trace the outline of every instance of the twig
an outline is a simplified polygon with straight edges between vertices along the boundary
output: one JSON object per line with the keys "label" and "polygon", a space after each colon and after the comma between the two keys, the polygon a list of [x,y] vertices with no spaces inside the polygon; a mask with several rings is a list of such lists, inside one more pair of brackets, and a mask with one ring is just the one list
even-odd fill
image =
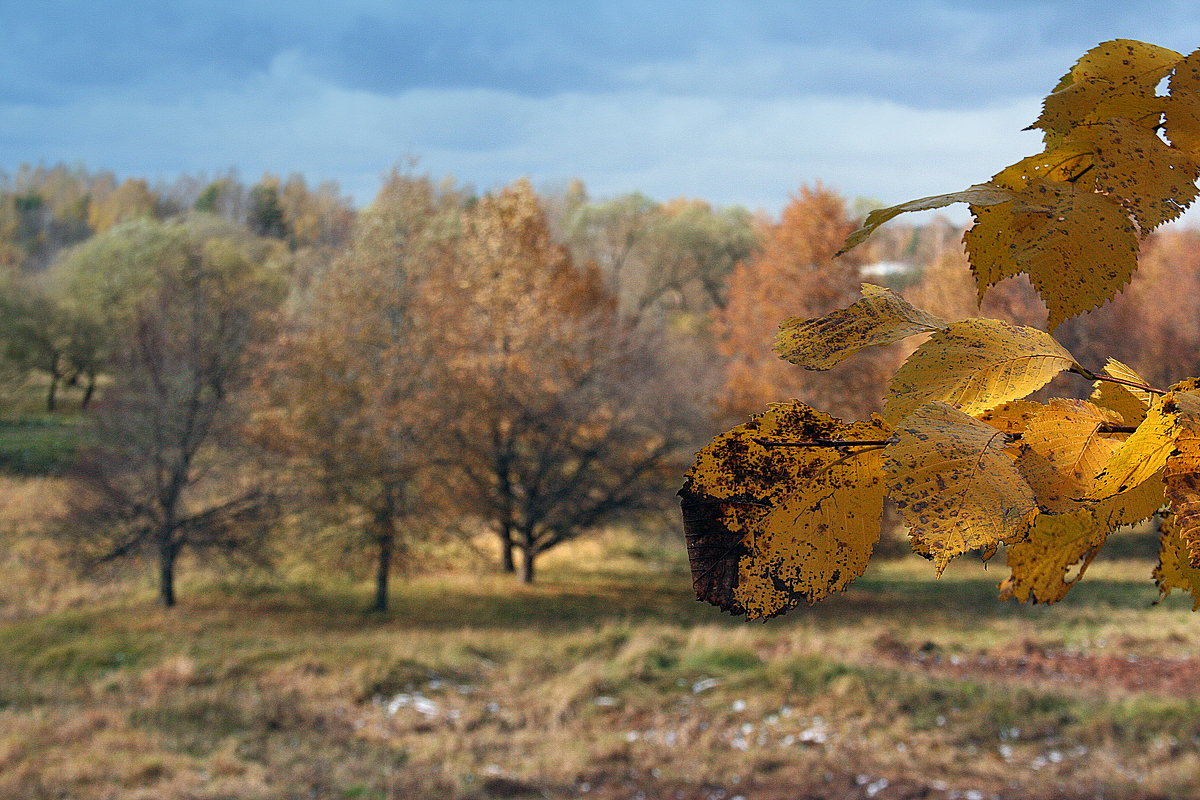
{"label": "twig", "polygon": [[1139,389],[1150,393],[1160,395],[1165,395],[1167,391],[1138,382],[1094,372],[1076,363],[1069,371],[1080,375],[1090,380],[1111,382],[1133,388]]}
{"label": "twig", "polygon": [[897,439],[893,437],[885,440],[841,440],[819,439],[807,441],[774,440],[762,438],[754,438],[753,441],[765,447],[831,447],[835,448],[850,447],[857,447],[880,448],[896,443]]}

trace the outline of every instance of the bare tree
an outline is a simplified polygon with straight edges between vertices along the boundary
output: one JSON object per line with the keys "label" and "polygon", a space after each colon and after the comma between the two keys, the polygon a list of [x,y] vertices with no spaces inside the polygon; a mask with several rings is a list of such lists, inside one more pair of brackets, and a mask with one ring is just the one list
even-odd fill
{"label": "bare tree", "polygon": [[[75,473],[79,488],[72,505],[72,535],[82,557],[96,562],[140,554],[152,554],[158,565],[159,600],[167,607],[176,603],[175,575],[179,555],[185,548],[230,550],[243,547],[261,535],[272,501],[261,473],[253,469],[238,449],[235,398],[250,371],[243,354],[266,333],[264,312],[280,298],[279,284],[262,264],[267,252],[244,232],[214,220],[198,222],[141,223],[112,229],[105,253],[124,252],[129,282],[108,323],[114,333],[113,364],[114,383],[92,413],[92,445],[83,452]],[[84,253],[74,264],[84,278],[91,267],[103,267],[108,260],[89,261]]]}

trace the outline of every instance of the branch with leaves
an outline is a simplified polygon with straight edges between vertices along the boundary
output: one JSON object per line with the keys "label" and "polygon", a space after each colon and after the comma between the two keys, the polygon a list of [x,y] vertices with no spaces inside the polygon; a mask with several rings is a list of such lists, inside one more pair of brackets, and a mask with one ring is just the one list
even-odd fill
{"label": "branch with leaves", "polygon": [[[776,404],[702,448],[680,492],[696,595],[732,613],[763,619],[842,590],[864,571],[878,537],[885,495],[897,504],[915,552],[933,561],[939,575],[956,556],[978,550],[988,559],[1003,546],[1011,575],[1000,586],[1001,596],[1034,602],[1056,602],[1078,581],[1112,530],[1152,517],[1166,506],[1160,562],[1153,576],[1164,594],[1178,587],[1192,594],[1200,608],[1200,379],[1188,379],[1159,390],[1126,365],[1110,359],[1101,372],[1087,368],[1046,331],[988,319],[942,320],[885,288],[867,284],[859,301],[815,319],[788,318],[781,324],[774,352],[805,370],[826,370],[863,350],[919,335],[927,336],[891,378],[882,415],[850,423],[796,401]],[[1049,309],[1047,329],[1109,300],[1127,283],[1137,266],[1140,240],[1154,228],[1178,216],[1196,196],[1200,166],[1200,50],[1188,56],[1127,39],[1094,47],[1059,81],[1034,126],[1044,131],[1044,150],[961,192],[925,198],[872,212],[842,248],[844,253],[898,214],[967,202],[976,222],[963,237],[980,295],[1004,278],[1026,273]],[[1044,402],[1028,399],[1063,372],[1094,382],[1089,399],[1054,398]]]}

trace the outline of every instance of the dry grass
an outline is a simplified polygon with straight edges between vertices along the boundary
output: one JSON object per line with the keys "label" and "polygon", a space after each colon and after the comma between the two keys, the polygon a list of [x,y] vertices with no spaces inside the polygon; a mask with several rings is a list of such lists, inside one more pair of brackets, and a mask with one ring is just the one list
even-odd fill
{"label": "dry grass", "polygon": [[1200,688],[1194,693],[1132,687],[1123,681],[1023,673],[1012,666],[1027,657],[1175,659],[1190,669],[1200,633],[1182,600],[1154,607],[1144,561],[1099,562],[1072,601],[1056,608],[1025,608],[993,599],[1000,571],[964,564],[936,583],[926,563],[906,560],[882,564],[841,598],[761,626],[738,622],[692,600],[677,550],[624,533],[577,544],[547,558],[539,585],[523,588],[504,575],[436,574],[400,582],[391,615],[364,615],[369,587],[328,579],[225,580],[192,567],[185,576],[181,608],[157,610],[149,587],[137,579],[102,586],[73,583],[35,533],[37,512],[61,486],[6,481],[4,607],[0,633],[0,798],[477,798],[526,797],[677,798],[1133,798],[1200,797]]}

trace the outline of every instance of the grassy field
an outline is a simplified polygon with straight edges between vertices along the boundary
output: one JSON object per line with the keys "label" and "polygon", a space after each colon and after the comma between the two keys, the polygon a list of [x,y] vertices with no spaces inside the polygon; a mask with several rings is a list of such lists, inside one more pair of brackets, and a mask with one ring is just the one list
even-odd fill
{"label": "grassy field", "polygon": [[0,798],[76,798],[589,798],[751,800],[758,798],[1200,798],[1200,627],[1182,597],[1154,606],[1149,563],[1134,559],[1099,561],[1068,602],[1048,609],[999,603],[994,591],[1003,570],[963,563],[935,582],[928,564],[911,558],[881,563],[842,597],[762,625],[736,621],[692,600],[680,546],[618,532],[550,554],[538,586],[523,587],[502,575],[430,574],[398,582],[391,614],[365,615],[368,586],[294,570],[279,576],[223,577],[197,563],[186,565],[179,609],[162,611],[140,574],[93,584],[72,579],[58,566],[55,548],[36,535],[37,517],[61,500],[64,487],[51,478],[0,480],[0,570]]}

